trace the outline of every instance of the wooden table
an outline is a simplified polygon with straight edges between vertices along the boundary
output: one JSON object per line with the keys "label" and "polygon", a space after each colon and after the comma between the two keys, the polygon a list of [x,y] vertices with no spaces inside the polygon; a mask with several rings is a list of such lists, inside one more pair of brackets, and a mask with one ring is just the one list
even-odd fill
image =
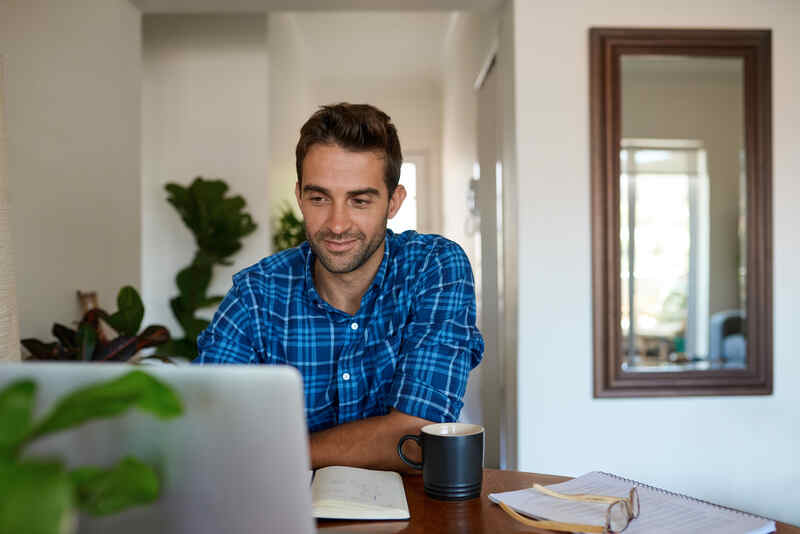
{"label": "wooden table", "polygon": [[[500,508],[488,499],[488,493],[516,490],[532,486],[533,482],[545,485],[560,482],[570,479],[565,477],[509,471],[484,469],[481,498],[458,502],[441,502],[425,496],[421,476],[417,475],[403,475],[411,519],[406,521],[360,522],[321,520],[317,522],[320,533],[343,534],[349,533],[446,534],[493,533],[524,534],[553,532],[525,526],[508,517]],[[777,527],[777,534],[800,534],[800,528],[778,522]]]}

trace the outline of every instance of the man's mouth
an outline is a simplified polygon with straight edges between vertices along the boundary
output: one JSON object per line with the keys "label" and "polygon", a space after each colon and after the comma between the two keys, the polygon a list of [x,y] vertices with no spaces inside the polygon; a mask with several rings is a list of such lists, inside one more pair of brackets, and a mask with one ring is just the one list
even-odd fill
{"label": "man's mouth", "polygon": [[352,248],[356,243],[358,239],[351,239],[347,240],[340,241],[334,240],[324,240],[326,248],[332,252],[344,252]]}

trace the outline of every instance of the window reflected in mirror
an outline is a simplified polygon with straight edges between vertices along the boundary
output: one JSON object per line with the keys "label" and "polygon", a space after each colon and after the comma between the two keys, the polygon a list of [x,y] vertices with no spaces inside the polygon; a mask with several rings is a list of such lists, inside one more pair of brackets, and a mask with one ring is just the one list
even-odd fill
{"label": "window reflected in mirror", "polygon": [[630,372],[708,370],[745,368],[747,351],[746,332],[746,172],[744,150],[744,60],[740,57],[715,57],[637,54],[620,56],[621,114],[621,139],[619,157],[620,314],[622,370]]}

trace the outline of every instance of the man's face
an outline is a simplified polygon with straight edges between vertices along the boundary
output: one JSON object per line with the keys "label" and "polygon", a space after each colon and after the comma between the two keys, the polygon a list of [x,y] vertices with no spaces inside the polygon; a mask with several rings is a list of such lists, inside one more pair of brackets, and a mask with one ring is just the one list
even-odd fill
{"label": "man's face", "polygon": [[306,234],[313,251],[325,269],[336,274],[353,272],[366,263],[382,245],[386,229],[387,219],[393,217],[399,209],[405,196],[405,189],[399,185],[390,199],[384,179],[384,160],[375,152],[351,152],[334,145],[316,144],[309,149],[302,164],[302,186],[298,183],[296,187],[296,196],[303,215]]}

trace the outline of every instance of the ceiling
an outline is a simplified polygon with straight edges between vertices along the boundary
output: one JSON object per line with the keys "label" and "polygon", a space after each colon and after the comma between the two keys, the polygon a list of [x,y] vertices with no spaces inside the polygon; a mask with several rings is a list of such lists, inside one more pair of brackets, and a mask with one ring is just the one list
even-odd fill
{"label": "ceiling", "polygon": [[309,58],[309,75],[316,80],[351,80],[355,83],[368,83],[367,76],[372,80],[439,80],[442,74],[445,39],[451,15],[445,12],[390,13],[386,12],[312,12],[294,13],[294,19]]}
{"label": "ceiling", "polygon": [[229,13],[283,11],[334,11],[338,10],[389,11],[454,11],[458,10],[483,12],[497,9],[505,0],[132,0],[130,1],[144,13]]}

